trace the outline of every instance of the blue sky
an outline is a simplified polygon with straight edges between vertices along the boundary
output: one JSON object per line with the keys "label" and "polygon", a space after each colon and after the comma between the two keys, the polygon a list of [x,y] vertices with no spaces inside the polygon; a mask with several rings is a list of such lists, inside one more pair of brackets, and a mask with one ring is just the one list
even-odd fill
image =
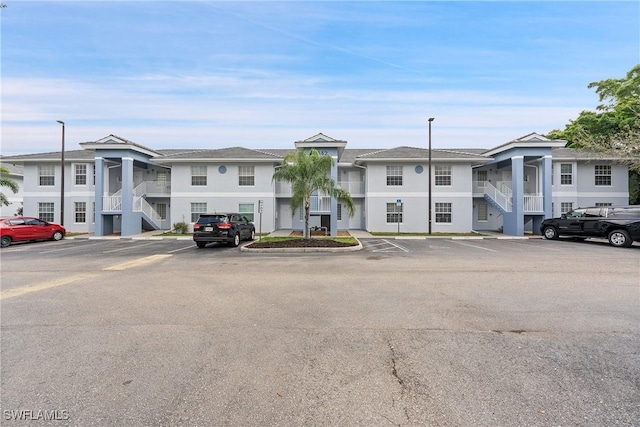
{"label": "blue sky", "polygon": [[433,148],[493,147],[531,132],[544,133],[563,126],[583,110],[594,110],[599,101],[589,82],[622,77],[640,61],[640,1],[586,1],[490,1],[273,2],[179,1],[2,1],[8,7],[1,9],[2,111],[2,155],[59,151],[61,119],[66,122],[66,148],[79,149],[78,143],[115,134],[151,148],[213,148],[239,146],[254,148],[292,148],[293,142],[321,133],[348,141],[348,148],[424,147],[428,142],[427,118],[435,117],[432,130]]}

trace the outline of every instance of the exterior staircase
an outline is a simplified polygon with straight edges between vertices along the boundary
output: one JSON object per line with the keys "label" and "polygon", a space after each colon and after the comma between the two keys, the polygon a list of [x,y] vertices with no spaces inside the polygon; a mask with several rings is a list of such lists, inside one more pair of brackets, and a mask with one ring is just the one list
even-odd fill
{"label": "exterior staircase", "polygon": [[[147,183],[145,181],[133,189],[133,212],[140,212],[143,220],[146,224],[148,228],[155,230],[161,229],[162,219],[155,209],[146,201],[146,193]],[[112,195],[108,196],[103,196],[103,212],[122,213],[122,190],[119,190]]]}

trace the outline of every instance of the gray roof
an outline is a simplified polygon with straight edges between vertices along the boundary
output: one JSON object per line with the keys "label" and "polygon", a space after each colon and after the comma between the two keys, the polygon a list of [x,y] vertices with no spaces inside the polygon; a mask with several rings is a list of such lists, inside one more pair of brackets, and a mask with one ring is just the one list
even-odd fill
{"label": "gray roof", "polygon": [[[357,156],[356,161],[381,160],[388,160],[399,159],[397,160],[412,159],[419,160],[428,159],[429,155],[429,150],[424,148],[408,147],[404,146],[390,149],[377,150]],[[430,151],[432,159],[441,160],[448,159],[452,160],[457,159],[461,160],[482,161],[490,159],[478,153],[472,153],[450,149],[434,149]]]}
{"label": "gray roof", "polygon": [[626,158],[623,156],[616,156],[609,152],[602,153],[595,151],[582,149],[564,148],[554,148],[552,151],[553,160],[621,160]]}
{"label": "gray roof", "polygon": [[10,175],[21,176],[23,176],[23,166],[21,165],[16,165],[4,162],[4,156],[0,161],[0,166],[3,167],[8,170]]}
{"label": "gray roof", "polygon": [[208,160],[223,159],[227,160],[232,159],[245,160],[274,160],[279,161],[280,157],[262,150],[261,151],[239,147],[229,147],[231,148],[211,149],[204,149],[169,153],[162,157],[158,157],[153,160],[161,162],[170,162],[173,160],[187,161],[185,160]]}
{"label": "gray roof", "polygon": [[[290,152],[296,149],[251,149],[240,147],[231,147],[218,149],[165,149],[153,150],[160,155],[153,158],[160,163],[169,163],[173,160],[183,161],[194,160],[264,160],[281,161]],[[343,163],[390,160],[404,160],[408,159],[423,160],[428,158],[428,149],[424,148],[402,146],[389,149],[345,149],[338,162]],[[471,148],[462,148],[458,149],[432,149],[432,159],[438,160],[484,161],[492,158],[483,154],[487,149]],[[613,158],[595,152],[581,149],[565,148],[552,148],[553,160],[604,160]],[[6,165],[20,165],[31,162],[40,162],[59,161],[62,153],[58,152],[39,153],[9,156],[1,156],[0,162]],[[93,161],[95,156],[94,150],[84,149],[80,150],[65,150],[65,161]]]}
{"label": "gray roof", "polygon": [[[39,161],[60,161],[61,157],[61,152],[56,152],[40,153],[10,156],[3,156],[1,161],[6,162],[16,163]],[[68,161],[80,160],[81,161],[94,160],[95,154],[93,150],[88,150],[85,149],[81,150],[65,150],[65,162]]]}

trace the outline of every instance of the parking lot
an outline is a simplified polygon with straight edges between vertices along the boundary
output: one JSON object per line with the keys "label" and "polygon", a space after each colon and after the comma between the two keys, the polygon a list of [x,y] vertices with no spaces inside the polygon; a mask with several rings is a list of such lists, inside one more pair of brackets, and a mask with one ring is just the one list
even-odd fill
{"label": "parking lot", "polygon": [[79,239],[14,245],[0,251],[2,272],[1,317],[2,425],[53,424],[45,418],[57,416],[55,425],[583,425],[634,425],[640,416],[640,246],[618,250],[601,241],[522,239],[376,239],[363,239],[362,251],[338,253],[252,253],[225,246],[198,249],[189,239]]}

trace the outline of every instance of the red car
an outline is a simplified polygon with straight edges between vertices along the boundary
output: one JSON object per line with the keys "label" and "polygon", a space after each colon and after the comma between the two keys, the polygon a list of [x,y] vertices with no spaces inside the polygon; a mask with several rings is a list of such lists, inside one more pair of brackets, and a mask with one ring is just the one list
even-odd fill
{"label": "red car", "polygon": [[57,241],[62,239],[66,234],[65,228],[58,224],[50,223],[34,217],[16,216],[14,217],[5,217],[0,219],[0,246],[4,248],[10,246],[13,242],[22,241],[49,240],[53,240]]}

